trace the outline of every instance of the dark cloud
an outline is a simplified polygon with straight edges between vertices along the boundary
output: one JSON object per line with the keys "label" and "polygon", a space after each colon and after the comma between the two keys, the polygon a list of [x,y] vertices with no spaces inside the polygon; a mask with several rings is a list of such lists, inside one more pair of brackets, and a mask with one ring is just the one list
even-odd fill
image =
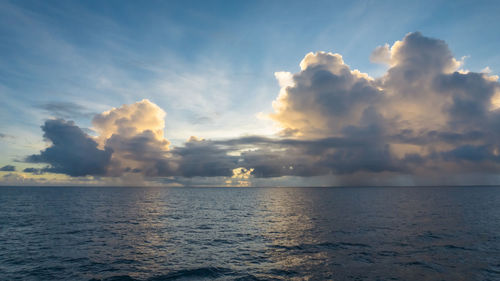
{"label": "dark cloud", "polygon": [[112,152],[109,149],[101,150],[97,148],[98,143],[86,134],[72,122],[59,119],[45,121],[47,122],[41,127],[44,132],[44,138],[50,141],[52,145],[38,154],[26,157],[26,162],[37,163],[47,163],[51,166],[43,169],[44,172],[62,173],[72,176],[99,175],[105,174],[110,161]]}
{"label": "dark cloud", "polygon": [[31,167],[29,168],[25,168],[22,172],[29,173],[36,175],[40,175],[45,173],[44,170],[49,170],[50,168],[41,169],[35,168],[31,168]]}
{"label": "dark cloud", "polygon": [[70,102],[49,102],[44,104],[39,105],[35,106],[47,112],[54,117],[63,119],[78,118],[90,118],[95,114],[91,112],[86,108],[78,104]]}
{"label": "dark cloud", "polygon": [[498,83],[487,79],[483,73],[460,73],[456,72],[449,75],[440,75],[435,78],[434,85],[437,91],[445,96],[450,96],[453,102],[443,109],[449,113],[450,119],[450,126],[455,129],[466,129],[477,127],[485,127],[484,122],[489,122],[491,118],[497,118],[498,113],[491,110],[491,101],[499,87]]}
{"label": "dark cloud", "polygon": [[9,171],[9,172],[17,170],[16,169],[16,167],[12,165],[6,165],[2,167],[1,166],[0,171]]}
{"label": "dark cloud", "polygon": [[487,161],[496,162],[500,162],[500,157],[494,154],[494,148],[488,145],[463,145],[449,151],[443,152],[442,155],[445,160],[450,161],[457,161],[480,162]]}
{"label": "dark cloud", "polygon": [[14,136],[2,133],[0,133],[0,139],[13,139],[14,137]]}
{"label": "dark cloud", "polygon": [[163,161],[169,157],[170,152],[164,148],[170,143],[166,140],[156,138],[153,132],[149,130],[147,130],[131,137],[127,137],[117,134],[112,135],[106,142],[105,146],[108,150],[112,150],[115,156],[117,155],[120,157],[114,157],[109,171],[111,175],[120,175],[127,172],[141,173],[148,176],[154,176],[159,174],[157,163]]}
{"label": "dark cloud", "polygon": [[232,170],[238,167],[238,157],[227,155],[232,150],[214,144],[213,142],[204,140],[191,140],[186,143],[184,147],[179,147],[172,150],[172,154],[175,155],[174,160],[176,163],[178,176],[191,177],[202,177],[225,176],[232,176]]}

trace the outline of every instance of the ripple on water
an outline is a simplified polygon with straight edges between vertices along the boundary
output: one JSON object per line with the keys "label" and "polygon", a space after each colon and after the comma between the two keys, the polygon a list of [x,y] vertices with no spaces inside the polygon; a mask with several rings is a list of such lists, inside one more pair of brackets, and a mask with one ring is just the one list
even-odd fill
{"label": "ripple on water", "polygon": [[17,187],[0,189],[0,280],[136,280],[140,281],[167,280],[327,280],[500,280],[500,239],[497,232],[500,227],[500,188],[339,188],[260,188],[256,189],[176,188],[114,188]]}

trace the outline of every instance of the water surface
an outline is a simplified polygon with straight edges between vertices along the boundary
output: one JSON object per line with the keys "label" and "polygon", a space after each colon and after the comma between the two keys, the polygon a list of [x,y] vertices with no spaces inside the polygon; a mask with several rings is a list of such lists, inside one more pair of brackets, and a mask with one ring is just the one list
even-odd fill
{"label": "water surface", "polygon": [[490,187],[382,188],[213,188],[107,187],[0,187],[0,280],[367,280],[500,280],[500,188]]}

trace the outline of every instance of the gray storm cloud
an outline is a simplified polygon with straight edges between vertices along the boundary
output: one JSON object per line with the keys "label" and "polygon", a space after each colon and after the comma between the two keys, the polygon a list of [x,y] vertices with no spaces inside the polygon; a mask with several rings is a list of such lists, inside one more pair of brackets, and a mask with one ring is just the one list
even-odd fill
{"label": "gray storm cloud", "polygon": [[13,171],[17,170],[16,169],[16,167],[12,165],[6,165],[2,167],[1,166],[0,171],[6,172]]}
{"label": "gray storm cloud", "polygon": [[51,146],[40,152],[40,154],[28,156],[25,161],[32,163],[45,163],[50,164],[40,172],[47,172],[67,174],[71,176],[104,175],[110,162],[112,151],[99,149],[97,143],[93,138],[89,136],[71,121],[65,121],[61,119],[55,119],[53,120],[47,120],[41,128],[44,132],[44,138],[51,142]]}
{"label": "gray storm cloud", "polygon": [[[282,128],[281,137],[269,138],[254,136],[225,140],[203,140],[192,138],[182,146],[172,147],[164,135],[165,112],[152,102],[145,100],[110,110],[94,117],[93,128],[99,135],[95,138],[86,135],[72,123],[59,120],[49,120],[42,128],[53,145],[37,155],[28,156],[29,162],[48,163],[50,171],[76,176],[89,174],[113,176],[135,174],[147,177],[167,176],[186,177],[229,177],[241,168],[256,177],[339,175],[349,183],[359,179],[369,179],[376,176],[391,177],[406,175],[413,177],[425,177],[431,174],[450,175],[469,173],[495,174],[499,169],[500,157],[498,140],[500,136],[500,86],[496,77],[489,74],[463,71],[444,41],[426,37],[417,32],[408,34],[400,41],[377,48],[371,56],[372,61],[389,65],[383,77],[375,78],[347,66],[340,54],[321,52],[307,54],[300,63],[300,71],[296,73],[280,72],[275,73],[281,88],[278,96],[273,103],[274,112],[268,116]],[[60,132],[65,130],[69,132],[64,138]]]}

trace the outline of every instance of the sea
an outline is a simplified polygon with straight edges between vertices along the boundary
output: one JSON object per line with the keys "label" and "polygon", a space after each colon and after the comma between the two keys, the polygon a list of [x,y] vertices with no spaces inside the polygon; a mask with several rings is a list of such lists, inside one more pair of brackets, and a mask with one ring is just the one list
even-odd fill
{"label": "sea", "polygon": [[500,187],[477,187],[388,187],[272,188],[110,187],[0,187],[0,280],[199,280],[476,280],[500,280]]}

